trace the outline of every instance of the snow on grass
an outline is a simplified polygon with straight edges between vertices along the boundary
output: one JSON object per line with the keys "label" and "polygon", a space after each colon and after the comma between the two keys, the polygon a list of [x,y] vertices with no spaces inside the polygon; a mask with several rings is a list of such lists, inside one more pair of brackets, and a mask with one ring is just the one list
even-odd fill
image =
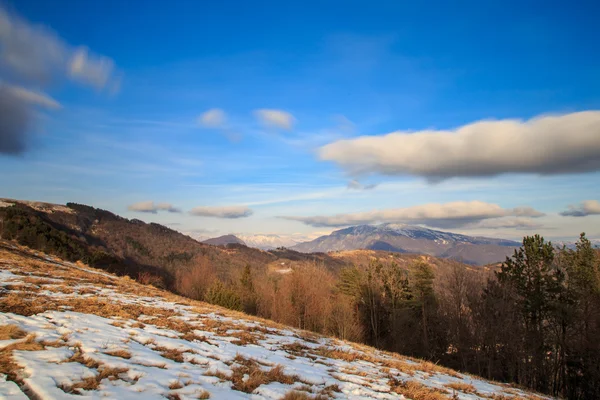
{"label": "snow on grass", "polygon": [[425,362],[293,329],[202,303],[192,301],[79,265],[31,256],[21,248],[19,255],[6,245],[0,247],[0,397],[23,396],[22,390],[39,399],[96,398],[190,399],[194,398],[259,399],[387,399],[412,398],[416,400],[501,398],[524,398],[531,395],[514,388],[465,375]]}

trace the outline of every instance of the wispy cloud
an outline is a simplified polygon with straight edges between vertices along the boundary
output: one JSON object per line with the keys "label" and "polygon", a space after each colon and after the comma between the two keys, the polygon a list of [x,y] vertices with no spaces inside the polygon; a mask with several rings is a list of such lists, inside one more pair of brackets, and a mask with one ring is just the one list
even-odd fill
{"label": "wispy cloud", "polygon": [[587,200],[578,205],[569,205],[567,210],[560,213],[560,215],[565,216],[578,217],[582,217],[592,215],[600,215],[600,202],[596,200]]}
{"label": "wispy cloud", "polygon": [[322,160],[335,162],[352,174],[375,173],[390,175],[414,175],[424,177],[431,181],[438,181],[453,177],[473,177],[492,176],[507,173],[533,173],[546,175],[600,171],[600,111],[588,111],[556,116],[540,116],[527,121],[515,120],[481,121],[468,124],[451,131],[428,130],[413,132],[396,132],[381,136],[367,136],[334,142],[320,148],[319,155]]}
{"label": "wispy cloud", "polygon": [[349,189],[358,190],[371,190],[377,187],[377,184],[369,184],[365,185],[356,180],[350,180],[347,185],[348,190]]}
{"label": "wispy cloud", "polygon": [[539,217],[545,214],[529,207],[522,207],[510,209],[505,209],[497,205],[480,201],[465,201],[440,204],[435,203],[403,208],[376,210],[364,212],[341,214],[330,216],[283,216],[279,218],[297,221],[316,227],[339,227],[353,225],[369,224],[385,222],[399,222],[428,225],[433,227],[446,228],[462,227],[485,220],[510,216],[529,217]]}
{"label": "wispy cloud", "polygon": [[172,213],[180,213],[181,210],[168,203],[158,203],[156,204],[152,201],[142,201],[144,202],[139,202],[128,206],[128,210],[132,211],[155,214],[160,211],[166,211]]}
{"label": "wispy cloud", "polygon": [[466,229],[488,229],[492,230],[505,229],[530,230],[542,229],[545,225],[530,218],[512,217],[506,217],[504,218],[488,219],[469,224],[463,227]]}
{"label": "wispy cloud", "polygon": [[253,112],[260,123],[268,127],[275,128],[279,128],[288,130],[292,129],[293,126],[296,120],[293,115],[288,112],[282,110],[272,109],[260,109]]}
{"label": "wispy cloud", "polygon": [[198,123],[204,127],[221,128],[226,124],[227,118],[225,113],[223,110],[216,108],[208,110],[201,114],[198,118]]}
{"label": "wispy cloud", "polygon": [[243,218],[251,216],[254,212],[246,206],[217,206],[213,207],[201,206],[192,209],[189,213],[195,216],[209,217],[231,219]]}

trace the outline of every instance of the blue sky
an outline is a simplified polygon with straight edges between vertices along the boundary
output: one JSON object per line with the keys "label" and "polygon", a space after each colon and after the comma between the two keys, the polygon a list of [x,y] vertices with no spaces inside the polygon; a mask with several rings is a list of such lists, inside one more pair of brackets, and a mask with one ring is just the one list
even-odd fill
{"label": "blue sky", "polygon": [[[22,55],[24,63],[0,68],[3,84],[41,94],[54,103],[26,100],[33,116],[22,151],[0,154],[0,196],[62,203],[75,200],[129,217],[168,224],[183,231],[211,235],[233,232],[282,234],[328,232],[349,221],[418,223],[461,232],[514,238],[536,231],[555,238],[573,237],[581,231],[600,238],[600,216],[593,201],[600,200],[600,131],[597,113],[600,107],[600,56],[596,51],[600,30],[597,20],[600,8],[596,2],[459,2],[312,2],[95,2],[67,1],[45,2],[23,0],[0,3],[11,24],[35,33],[19,46],[60,44],[61,56],[45,81],[24,76],[23,65],[48,65],[45,51]],[[478,140],[500,150],[502,138],[526,138],[531,150],[515,152],[503,166],[473,159],[473,153],[488,154],[472,141],[453,140],[433,151],[427,132],[448,132],[481,121],[519,120],[515,133],[504,124],[478,128]],[[9,45],[17,36],[14,29],[4,33],[0,59],[12,61]],[[547,123],[558,129],[521,122],[551,114],[571,117]],[[551,141],[561,144],[541,151],[543,160],[527,163],[537,144]],[[328,217],[340,214],[342,222],[313,223],[311,217]],[[72,66],[83,45],[88,49],[76,75]],[[219,206],[251,211],[223,216]],[[170,212],[154,207],[165,202],[182,212]],[[585,216],[560,216],[571,206]],[[522,214],[513,209],[528,206],[539,212]],[[384,136],[397,130],[404,133],[398,139]],[[486,161],[504,157],[491,151]],[[196,207],[210,207],[202,212],[188,213]],[[377,142],[360,141],[366,136]]]}

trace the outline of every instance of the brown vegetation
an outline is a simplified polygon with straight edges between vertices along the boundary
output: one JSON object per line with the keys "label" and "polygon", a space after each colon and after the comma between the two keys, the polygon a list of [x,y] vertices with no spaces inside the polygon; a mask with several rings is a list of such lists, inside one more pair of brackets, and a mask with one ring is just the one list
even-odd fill
{"label": "brown vegetation", "polygon": [[447,393],[441,390],[425,386],[414,380],[403,381],[392,378],[390,380],[390,387],[393,392],[403,395],[413,400],[445,400],[449,399]]}
{"label": "brown vegetation", "polygon": [[8,325],[1,325],[0,328],[0,340],[15,339],[19,339],[24,337],[28,334],[23,330],[15,325],[10,324]]}

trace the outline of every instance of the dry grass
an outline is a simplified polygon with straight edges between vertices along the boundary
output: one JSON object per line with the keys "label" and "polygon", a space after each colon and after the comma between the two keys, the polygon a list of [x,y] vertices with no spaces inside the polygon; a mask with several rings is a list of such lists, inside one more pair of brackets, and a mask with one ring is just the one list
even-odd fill
{"label": "dry grass", "polygon": [[326,396],[320,394],[313,396],[310,395],[305,392],[296,390],[294,390],[285,394],[281,399],[282,400],[328,400],[329,398],[330,397]]}
{"label": "dry grass", "polygon": [[63,362],[67,363],[72,362],[78,363],[84,365],[89,368],[98,369],[102,364],[90,357],[86,357],[80,347],[76,347],[74,354],[69,358],[63,361]]}
{"label": "dry grass", "polygon": [[291,385],[299,380],[298,376],[285,374],[282,365],[277,365],[265,372],[255,360],[236,355],[235,361],[238,365],[232,366],[232,376],[227,380],[231,380],[233,389],[247,393],[251,393],[259,386],[273,382],[277,382]]}
{"label": "dry grass", "polygon": [[200,392],[196,398],[199,399],[206,400],[204,399],[209,399],[211,395],[209,391],[204,390]]}
{"label": "dry grass", "polygon": [[57,386],[66,393],[75,394],[81,394],[79,390],[97,390],[102,380],[106,379],[113,380],[119,379],[119,375],[128,371],[128,368],[111,368],[97,363],[98,374],[94,377],[85,378],[81,381],[69,385],[63,384]]}
{"label": "dry grass", "polygon": [[418,382],[410,380],[408,381],[401,381],[391,377],[390,384],[391,391],[404,396],[413,400],[446,400],[449,398],[446,392],[440,390],[435,388],[428,387]]}
{"label": "dry grass", "polygon": [[131,354],[128,350],[123,349],[120,349],[116,350],[105,352],[105,354],[116,357],[119,357],[125,359],[130,359],[132,355]]}
{"label": "dry grass", "polygon": [[328,347],[321,347],[314,350],[314,353],[323,357],[327,358],[331,358],[343,360],[349,362],[355,361],[358,359],[363,359],[361,355],[358,353],[353,352],[327,348]]}
{"label": "dry grass", "polygon": [[444,385],[446,387],[450,389],[458,391],[469,394],[471,393],[475,394],[477,393],[476,389],[473,385],[465,383],[459,382],[454,382],[456,383],[451,383]]}
{"label": "dry grass", "polygon": [[0,340],[16,339],[20,339],[26,336],[28,332],[26,332],[16,325],[8,324],[10,325],[0,325]]}
{"label": "dry grass", "polygon": [[180,363],[184,362],[184,358],[183,354],[185,353],[185,350],[175,349],[158,346],[153,348],[153,350],[160,352],[162,357],[172,360],[176,362]]}
{"label": "dry grass", "polygon": [[179,380],[175,381],[174,381],[169,384],[169,389],[174,390],[179,389],[184,387],[183,383]]}
{"label": "dry grass", "polygon": [[208,340],[206,336],[200,335],[198,335],[193,332],[187,332],[182,336],[180,337],[184,340],[191,342],[197,341],[202,342],[208,342]]}
{"label": "dry grass", "polygon": [[230,336],[238,338],[230,343],[240,346],[244,346],[250,344],[258,344],[260,339],[265,339],[263,335],[259,333],[255,334],[256,333],[251,333],[247,331],[242,331],[238,332],[230,333]]}

